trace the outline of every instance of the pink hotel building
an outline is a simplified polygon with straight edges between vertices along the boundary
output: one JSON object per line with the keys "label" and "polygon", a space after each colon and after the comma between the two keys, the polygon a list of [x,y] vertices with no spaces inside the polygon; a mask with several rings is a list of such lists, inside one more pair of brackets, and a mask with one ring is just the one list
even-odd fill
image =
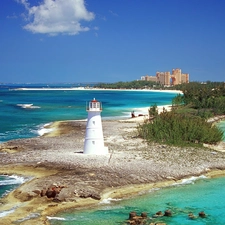
{"label": "pink hotel building", "polygon": [[149,75],[143,76],[142,75],[141,80],[150,81],[158,82],[159,83],[165,86],[169,86],[174,85],[185,83],[189,83],[189,74],[183,74],[181,71],[181,69],[174,69],[173,68],[172,73],[171,75],[170,72],[156,72],[156,76],[147,76]]}

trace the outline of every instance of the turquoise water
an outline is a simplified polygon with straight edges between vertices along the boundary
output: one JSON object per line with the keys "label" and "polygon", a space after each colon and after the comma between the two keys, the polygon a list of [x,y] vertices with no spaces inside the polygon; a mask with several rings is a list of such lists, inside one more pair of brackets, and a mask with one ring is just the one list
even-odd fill
{"label": "turquoise water", "polygon": [[223,135],[223,139],[225,142],[225,120],[220,122],[216,125],[220,128],[220,129],[224,131]]}
{"label": "turquoise water", "polygon": [[[0,175],[0,198],[1,198],[6,195],[11,191],[15,189],[20,185],[25,182],[29,180],[28,176],[27,178],[21,177],[14,175],[9,176],[5,175]],[[12,214],[14,211],[18,206],[19,205],[14,205],[11,209],[4,211],[0,211],[0,221],[1,221],[1,217],[3,217],[9,214]],[[1,222],[0,223],[1,225]]]}
{"label": "turquoise water", "polygon": [[[87,115],[86,110],[86,102],[95,98],[102,102],[103,106],[102,119],[108,119],[130,117],[130,112],[134,110],[136,114],[140,113],[154,104],[161,105],[170,105],[172,100],[177,94],[173,93],[140,91],[119,91],[73,90],[53,90],[49,91],[39,90],[33,91],[29,90],[16,90],[20,85],[7,86],[0,87],[0,142],[20,138],[25,138],[38,136],[40,131],[46,123],[62,120],[68,120],[85,119]],[[110,204],[102,204],[98,207],[94,209],[86,211],[77,210],[73,212],[65,213],[57,215],[57,220],[51,219],[51,224],[83,224],[87,225],[116,224],[122,224],[128,217],[129,212],[134,210],[139,213],[146,211],[150,216],[154,213],[160,210],[164,211],[169,208],[173,211],[174,217],[166,219],[167,224],[194,224],[198,225],[205,224],[225,224],[222,214],[225,210],[224,195],[225,178],[208,180],[202,179],[195,184],[163,189],[152,192],[147,195],[133,199],[124,201],[114,201]],[[0,176],[0,197],[20,185],[24,180],[15,176]],[[204,219],[188,220],[187,213],[190,211],[196,214],[203,209],[209,216]],[[218,125],[225,131],[225,120]],[[24,104],[34,104],[29,108],[23,108]],[[0,212],[0,217],[3,216],[5,212]],[[69,86],[63,85],[64,88]],[[42,87],[42,84],[37,87]]]}
{"label": "turquoise water", "polygon": [[2,197],[18,186],[24,182],[25,182],[25,179],[23,177],[19,177],[15,175],[8,176],[6,175],[0,175],[0,198]]}
{"label": "turquoise water", "polygon": [[[124,221],[127,220],[131,211],[136,211],[139,215],[143,212],[147,212],[148,216],[150,217],[159,211],[163,212],[168,209],[172,211],[172,217],[162,217],[148,221],[155,222],[160,221],[164,222],[168,225],[209,225],[214,224],[221,225],[225,225],[225,219],[224,215],[225,209],[225,177],[212,179],[202,178],[194,182],[191,182],[193,179],[186,181],[184,185],[175,186],[152,191],[149,193],[132,199],[120,201],[112,202],[109,204],[102,204],[94,209],[84,210],[75,210],[58,214],[54,217],[50,218],[51,225],[70,225],[74,224],[85,225],[104,225],[125,224]],[[198,217],[198,213],[202,211],[206,212],[207,218],[202,218]],[[188,213],[192,213],[197,217],[194,221],[188,218]],[[191,184],[186,184],[190,182]]]}
{"label": "turquoise water", "polygon": [[[47,85],[10,85],[0,85],[0,142],[4,142],[9,140],[16,139],[34,137],[39,135],[45,124],[61,120],[69,120],[86,119],[87,115],[85,103],[95,98],[102,102],[103,107],[102,118],[106,119],[130,117],[130,112],[134,110],[137,114],[139,109],[149,107],[154,104],[161,105],[171,104],[172,99],[177,95],[173,93],[137,91],[114,91],[82,90],[66,90],[70,85],[63,84],[51,86]],[[0,176],[0,197],[17,187],[18,180],[12,177]],[[56,88],[64,88],[63,90],[18,90],[18,88],[26,88],[24,87],[37,88],[47,87]],[[25,104],[31,104],[29,108],[24,108]],[[79,86],[79,85],[73,85],[71,87]]]}
{"label": "turquoise water", "polygon": [[[85,119],[87,116],[86,107],[86,103],[94,98],[102,102],[103,107],[102,118],[105,119],[113,118],[130,117],[130,112],[134,110],[137,114],[140,107],[141,108],[149,107],[154,104],[161,105],[168,105],[177,94],[173,93],[140,91],[116,91],[78,90],[53,90],[49,91],[39,90],[17,90],[15,86],[7,88],[0,88],[0,117],[1,119],[0,142],[8,141],[12,139],[34,137],[38,135],[38,131],[47,123],[62,120],[70,120]],[[28,108],[24,108],[24,104],[34,104]]]}

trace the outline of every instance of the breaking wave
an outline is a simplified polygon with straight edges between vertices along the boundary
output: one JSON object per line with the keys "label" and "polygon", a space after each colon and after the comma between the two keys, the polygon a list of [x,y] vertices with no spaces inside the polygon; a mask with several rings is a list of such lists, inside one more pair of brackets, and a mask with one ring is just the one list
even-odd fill
{"label": "breaking wave", "polygon": [[18,104],[16,105],[24,109],[28,109],[41,108],[39,106],[35,106],[32,104]]}
{"label": "breaking wave", "polygon": [[7,176],[3,175],[0,176],[6,179],[0,180],[0,186],[11,185],[21,184],[27,181],[28,180],[29,180],[28,178],[20,177],[16,175]]}
{"label": "breaking wave", "polygon": [[183,180],[179,183],[175,183],[174,185],[183,185],[190,184],[194,184],[196,180],[203,179],[207,179],[207,177],[203,175],[197,177],[193,176],[192,177],[185,179],[181,179]]}
{"label": "breaking wave", "polygon": [[49,123],[47,124],[46,124],[40,127],[40,128],[37,132],[39,136],[43,136],[44,134],[49,133],[53,131],[53,128],[48,128],[46,127],[50,125],[50,123]]}

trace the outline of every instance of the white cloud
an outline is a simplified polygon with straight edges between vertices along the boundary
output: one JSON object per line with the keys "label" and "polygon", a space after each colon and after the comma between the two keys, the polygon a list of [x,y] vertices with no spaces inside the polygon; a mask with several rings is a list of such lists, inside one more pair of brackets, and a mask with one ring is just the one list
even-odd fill
{"label": "white cloud", "polygon": [[34,33],[40,33],[52,35],[64,34],[73,35],[80,34],[78,33],[90,30],[90,28],[86,26],[86,27],[81,25],[81,21],[92,21],[95,17],[94,13],[88,12],[85,6],[85,0],[45,0],[37,6],[30,6],[28,0],[15,0],[19,2],[24,5],[28,12],[29,23],[23,28]]}

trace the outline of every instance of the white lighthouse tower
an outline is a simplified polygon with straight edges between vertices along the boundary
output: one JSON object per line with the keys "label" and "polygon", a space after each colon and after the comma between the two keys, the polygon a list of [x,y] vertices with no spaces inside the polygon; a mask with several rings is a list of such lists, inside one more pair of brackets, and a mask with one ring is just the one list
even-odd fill
{"label": "white lighthouse tower", "polygon": [[104,141],[102,127],[101,114],[100,116],[102,109],[102,104],[94,98],[87,106],[88,117],[87,121],[85,138],[84,147],[84,154],[91,154],[100,155],[107,154],[108,152],[108,148],[104,146]]}

